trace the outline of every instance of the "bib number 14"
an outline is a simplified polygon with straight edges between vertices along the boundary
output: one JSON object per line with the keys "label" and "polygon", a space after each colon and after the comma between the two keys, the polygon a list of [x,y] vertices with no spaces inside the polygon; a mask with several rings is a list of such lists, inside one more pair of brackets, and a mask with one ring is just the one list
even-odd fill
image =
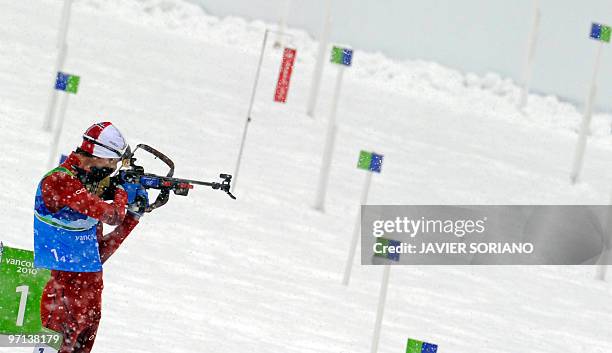
{"label": "bib number 14", "polygon": [[62,256],[60,259],[58,256],[57,251],[58,250],[54,249],[49,250],[52,252],[54,256],[56,261],[58,262],[62,261],[60,262],[65,262],[66,260],[65,261],[65,256]]}

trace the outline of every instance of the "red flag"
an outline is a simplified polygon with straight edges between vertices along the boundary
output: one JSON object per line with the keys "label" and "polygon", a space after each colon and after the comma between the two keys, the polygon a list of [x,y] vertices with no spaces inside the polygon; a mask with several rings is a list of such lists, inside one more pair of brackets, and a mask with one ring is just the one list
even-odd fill
{"label": "red flag", "polygon": [[277,102],[285,103],[287,98],[288,91],[294,63],[296,55],[296,49],[289,48],[285,48],[282,62],[276,89],[274,100]]}

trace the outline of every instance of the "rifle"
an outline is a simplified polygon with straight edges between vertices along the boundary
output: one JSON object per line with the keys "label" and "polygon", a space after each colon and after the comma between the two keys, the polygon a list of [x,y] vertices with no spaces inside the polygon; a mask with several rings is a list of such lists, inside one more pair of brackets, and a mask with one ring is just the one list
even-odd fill
{"label": "rifle", "polygon": [[[141,184],[146,189],[152,189],[161,190],[155,201],[145,208],[145,212],[149,212],[166,204],[169,199],[170,191],[179,196],[187,196],[190,190],[196,185],[208,186],[213,189],[222,191],[228,194],[233,200],[237,198],[230,193],[232,175],[228,174],[220,174],[221,182],[209,182],[187,179],[174,178],[174,163],[171,159],[161,152],[145,144],[139,144],[134,151],[128,151],[120,169],[118,174],[111,178],[110,185],[119,185],[125,182]],[[136,164],[137,159],[133,156],[138,149],[144,150],[163,162],[170,168],[166,176],[161,176],[145,172],[144,168]]]}

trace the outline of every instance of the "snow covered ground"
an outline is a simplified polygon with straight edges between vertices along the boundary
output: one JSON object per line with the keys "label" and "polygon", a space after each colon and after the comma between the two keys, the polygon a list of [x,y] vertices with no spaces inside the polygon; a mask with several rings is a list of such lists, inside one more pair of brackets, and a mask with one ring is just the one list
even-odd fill
{"label": "snow covered ground", "polygon": [[[595,116],[582,181],[571,187],[567,179],[581,113],[552,97],[533,96],[525,116],[514,109],[519,90],[509,81],[492,74],[482,77],[465,74],[428,62],[394,62],[379,54],[356,52],[353,67],[347,70],[339,112],[339,128],[326,214],[311,209],[336,67],[327,65],[316,119],[303,114],[317,45],[305,33],[294,30],[293,44],[298,48],[298,59],[287,106],[271,102],[281,51],[268,47],[235,201],[218,192],[198,187],[188,198],[173,197],[169,205],[147,216],[106,267],[103,317],[94,352],[369,352],[382,267],[356,266],[350,287],[339,284],[364,176],[354,165],[360,148],[385,153],[383,173],[375,176],[370,196],[371,204],[604,204],[609,202],[612,176],[612,143],[610,139],[610,116]],[[135,143],[149,143],[175,159],[177,176],[213,180],[219,172],[233,172],[265,24],[233,18],[219,19],[205,15],[200,9],[177,0],[80,0],[75,3],[69,37],[69,57],[64,71],[81,75],[80,94],[71,97],[61,148],[67,152],[77,144],[84,129],[94,121],[111,120]],[[592,267],[393,267],[379,352],[403,352],[408,336],[438,344],[442,353],[603,353],[612,352],[612,283],[595,281]],[[35,187],[45,170],[51,135],[41,129],[56,52],[54,47],[62,2],[55,0],[0,1],[0,161],[6,172],[0,183],[2,241],[13,247],[32,248],[32,209]]]}

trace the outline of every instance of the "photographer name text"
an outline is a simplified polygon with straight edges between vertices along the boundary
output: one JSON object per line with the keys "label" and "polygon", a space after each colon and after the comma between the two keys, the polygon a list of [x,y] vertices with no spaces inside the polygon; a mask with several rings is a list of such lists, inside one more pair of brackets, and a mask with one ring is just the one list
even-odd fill
{"label": "photographer name text", "polygon": [[374,253],[379,254],[470,254],[530,254],[534,252],[534,247],[532,243],[494,243],[496,242],[469,243],[471,244],[447,242],[449,243],[423,243],[419,246],[402,242],[398,245],[385,245],[381,243],[375,243],[373,246]]}

